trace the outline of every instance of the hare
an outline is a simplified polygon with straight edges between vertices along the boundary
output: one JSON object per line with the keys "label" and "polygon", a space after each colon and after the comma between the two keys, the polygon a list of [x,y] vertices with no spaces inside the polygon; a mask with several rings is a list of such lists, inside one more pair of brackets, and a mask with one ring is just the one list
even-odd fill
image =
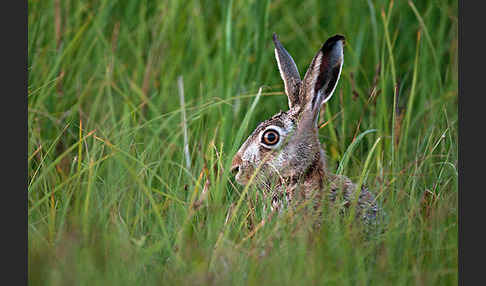
{"label": "hare", "polygon": [[[357,186],[347,177],[330,173],[327,168],[325,152],[318,139],[318,119],[321,106],[330,99],[337,85],[341,73],[343,62],[343,46],[346,39],[341,35],[334,35],[325,42],[315,56],[302,80],[294,60],[282,45],[274,32],[273,39],[275,47],[275,56],[288,100],[289,111],[280,112],[269,119],[259,124],[233,157],[231,170],[239,184],[245,185],[252,181],[263,193],[263,197],[271,201],[270,211],[281,210],[285,207],[303,199],[312,199],[317,210],[323,196],[327,196],[330,202],[336,201],[337,196],[342,196],[344,204],[347,208],[354,203]],[[364,186],[360,191],[355,210],[356,215],[360,217],[368,224],[376,221],[377,214],[379,210],[374,197]]]}

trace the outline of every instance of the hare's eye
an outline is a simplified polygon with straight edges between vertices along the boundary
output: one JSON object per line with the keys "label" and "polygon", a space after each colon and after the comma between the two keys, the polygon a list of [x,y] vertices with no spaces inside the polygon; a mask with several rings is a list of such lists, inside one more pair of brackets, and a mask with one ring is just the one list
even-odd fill
{"label": "hare's eye", "polygon": [[267,145],[274,145],[278,143],[279,141],[279,134],[276,130],[270,129],[265,131],[262,137],[262,143],[266,144]]}

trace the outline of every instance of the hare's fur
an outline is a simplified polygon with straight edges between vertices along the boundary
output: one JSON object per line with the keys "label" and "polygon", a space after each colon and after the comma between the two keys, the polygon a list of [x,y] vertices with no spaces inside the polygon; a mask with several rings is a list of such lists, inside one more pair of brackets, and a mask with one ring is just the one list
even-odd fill
{"label": "hare's fur", "polygon": [[[343,53],[344,37],[339,35],[333,36],[326,41],[315,56],[302,80],[293,59],[280,43],[274,33],[275,54],[279,71],[285,86],[285,92],[288,98],[289,110],[275,115],[271,118],[259,124],[234,156],[231,169],[236,174],[235,178],[238,183],[245,185],[249,183],[254,174],[254,183],[263,191],[263,195],[271,200],[271,211],[281,210],[287,205],[293,205],[294,201],[312,200],[318,210],[324,194],[333,202],[341,195],[346,207],[354,203],[357,186],[346,177],[330,173],[327,168],[325,152],[319,141],[317,121],[319,112],[323,103],[330,99],[339,80],[343,62]],[[376,221],[376,217],[379,210],[374,197],[366,188],[361,188],[357,202],[356,214],[364,219],[367,223]],[[263,137],[268,131],[278,135],[278,143],[271,146],[265,143]]]}

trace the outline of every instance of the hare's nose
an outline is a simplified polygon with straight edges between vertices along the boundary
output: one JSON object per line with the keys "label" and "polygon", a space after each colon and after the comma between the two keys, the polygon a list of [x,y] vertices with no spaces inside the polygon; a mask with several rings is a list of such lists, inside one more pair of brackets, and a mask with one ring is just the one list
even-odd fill
{"label": "hare's nose", "polygon": [[236,166],[232,166],[231,168],[231,172],[234,176],[237,175],[238,171],[239,173],[239,167],[238,165]]}
{"label": "hare's nose", "polygon": [[238,154],[236,154],[233,158],[231,167],[230,171],[235,175],[239,172],[239,168],[242,162],[241,156]]}

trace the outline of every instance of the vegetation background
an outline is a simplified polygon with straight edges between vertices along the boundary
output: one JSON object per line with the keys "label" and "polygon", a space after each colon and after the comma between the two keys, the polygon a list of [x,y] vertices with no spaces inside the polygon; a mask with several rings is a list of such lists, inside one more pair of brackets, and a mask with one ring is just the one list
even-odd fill
{"label": "vegetation background", "polygon": [[[30,0],[28,14],[28,275],[29,285],[277,285],[457,285],[458,257],[457,164],[458,34],[457,1],[319,1],[315,0],[275,1],[186,1]],[[310,231],[297,214],[287,213],[263,226],[258,205],[254,204],[255,191],[237,186],[228,170],[233,154],[256,124],[288,106],[273,53],[272,32],[276,32],[303,74],[322,43],[337,32],[346,36],[345,59],[341,78],[334,95],[322,111],[320,138],[327,150],[331,168],[372,189],[388,215],[384,232],[369,240],[330,211],[319,231]],[[189,160],[186,164],[184,137],[187,130]]]}

